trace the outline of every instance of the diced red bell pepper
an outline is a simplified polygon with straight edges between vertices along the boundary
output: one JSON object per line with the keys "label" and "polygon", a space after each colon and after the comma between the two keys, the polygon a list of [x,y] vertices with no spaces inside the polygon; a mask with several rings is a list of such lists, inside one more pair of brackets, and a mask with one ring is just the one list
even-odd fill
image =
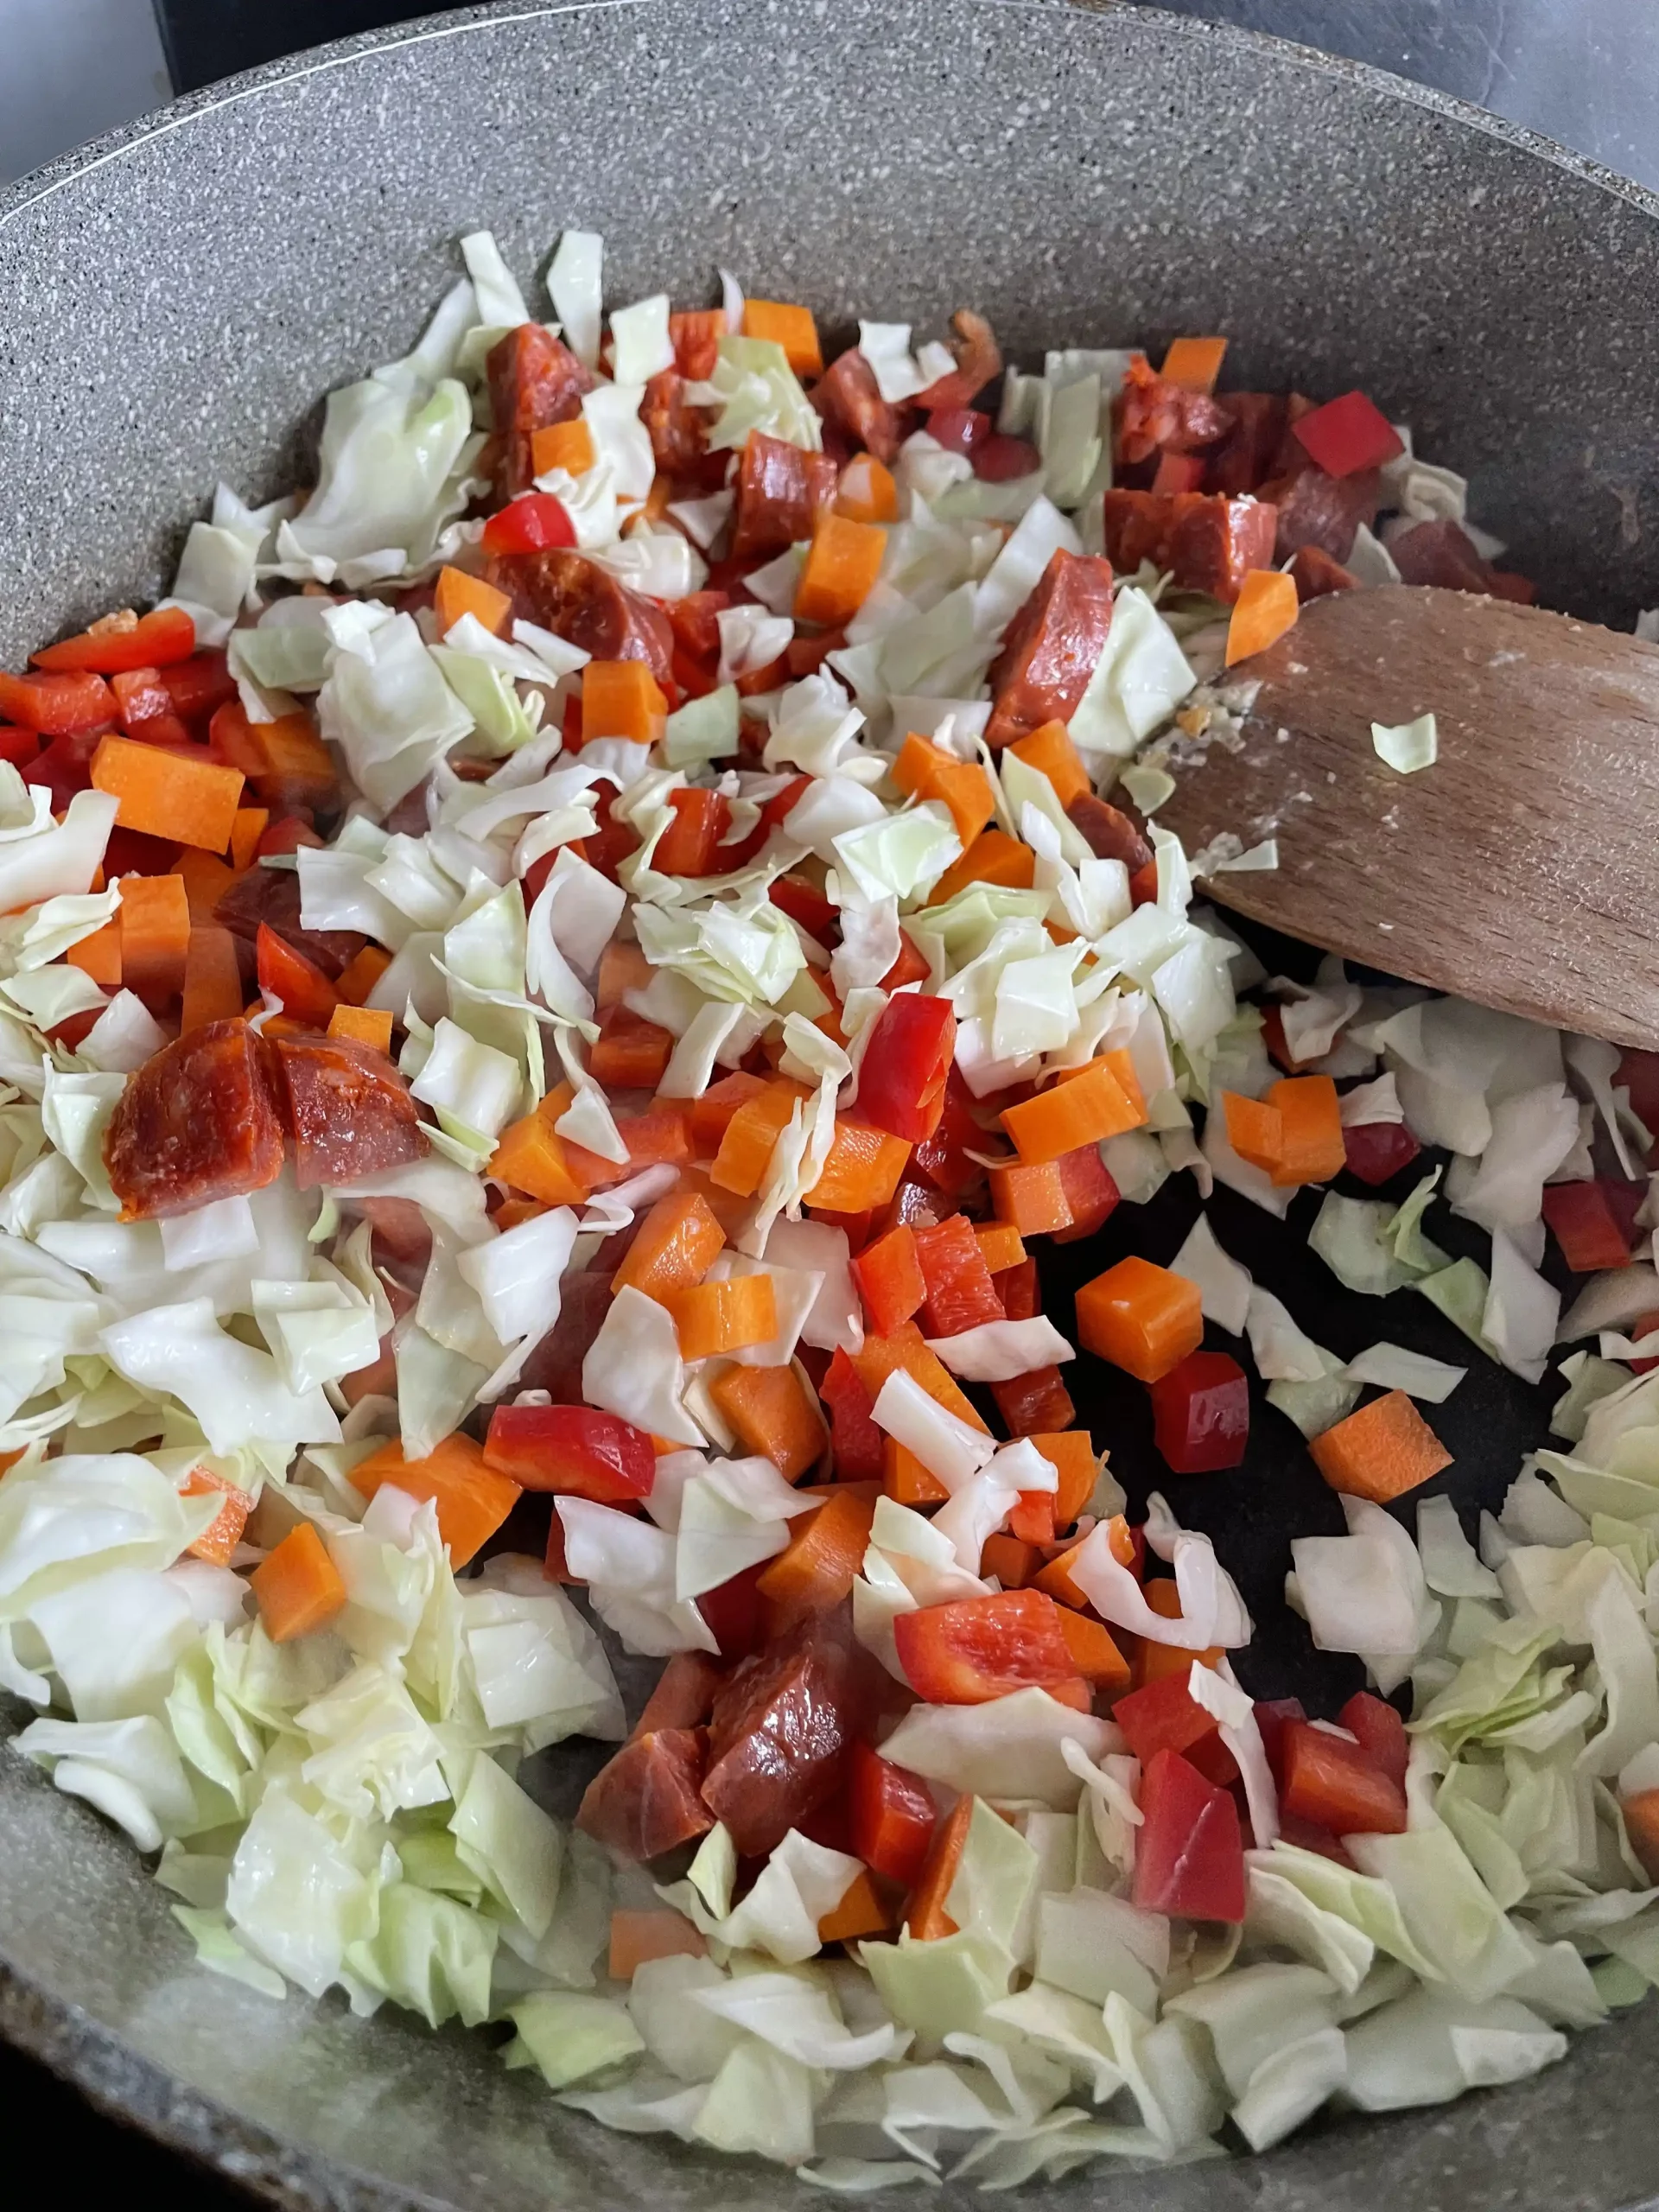
{"label": "diced red bell pepper", "polygon": [[1156,1446],[1173,1471],[1180,1473],[1215,1471],[1240,1465],[1244,1457],[1249,1430],[1249,1380],[1236,1361],[1224,1352],[1199,1351],[1192,1353],[1150,1386]]}
{"label": "diced red bell pepper", "polygon": [[970,1096],[958,1071],[953,1065],[948,1075],[941,1115],[931,1135],[916,1144],[909,1165],[947,1198],[958,1198],[985,1174],[983,1167],[969,1155],[969,1147],[982,1152],[986,1147],[986,1134],[972,1114]]}
{"label": "diced red bell pepper", "polygon": [[915,1251],[926,1289],[923,1332],[929,1337],[946,1338],[1006,1318],[973,1228],[964,1215],[956,1214],[937,1226],[913,1230]]}
{"label": "diced red bell pepper", "polygon": [[1309,411],[1291,423],[1291,433],[1316,464],[1330,476],[1341,478],[1382,465],[1404,452],[1403,442],[1383,415],[1363,392],[1355,390]]}
{"label": "diced red bell pepper", "polygon": [[52,737],[77,735],[110,726],[116,717],[116,698],[103,677],[92,672],[62,672],[17,677],[0,672],[0,712],[13,723]]}
{"label": "diced red bell pepper", "polygon": [[908,1889],[916,1885],[925,1863],[938,1817],[934,1802],[921,1777],[883,1758],[861,1742],[853,1747],[849,1770],[851,1851],[876,1873]]}
{"label": "diced red bell pepper", "polygon": [[1166,451],[1160,454],[1150,488],[1156,494],[1197,492],[1203,486],[1207,463],[1204,455]]}
{"label": "diced red bell pepper", "polygon": [[76,792],[89,788],[91,761],[99,739],[94,731],[56,736],[46,743],[29,768],[29,781],[46,787],[51,791],[54,811],[61,812]]}
{"label": "diced red bell pepper", "polygon": [[1014,1267],[994,1274],[992,1280],[1007,1319],[1033,1319],[1039,1311],[1039,1288],[1037,1262],[1029,1255]]}
{"label": "diced red bell pepper", "polygon": [[181,607],[160,607],[141,618],[130,628],[89,631],[33,653],[29,658],[35,667],[52,672],[93,672],[105,676],[186,661],[196,650],[194,619]]}
{"label": "diced red bell pepper", "polygon": [[1161,1750],[1173,1750],[1191,1758],[1206,1738],[1216,1738],[1215,1748],[1220,1750],[1217,1720],[1189,1694],[1190,1663],[1156,1677],[1117,1700],[1111,1716],[1123,1732],[1130,1750],[1145,1768]]}
{"label": "diced red bell pepper", "polygon": [[760,817],[751,830],[741,840],[721,843],[715,853],[713,873],[729,874],[748,865],[762,851],[775,830],[805,795],[813,779],[802,775],[795,777],[763,804]]}
{"label": "diced red bell pepper", "polygon": [[925,432],[949,452],[969,456],[995,432],[991,416],[982,410],[964,406],[939,408],[931,412],[925,419]]}
{"label": "diced red bell pepper", "polygon": [[1156,902],[1158,895],[1157,867],[1155,860],[1148,861],[1131,874],[1129,883],[1132,903],[1135,907]]}
{"label": "diced red bell pepper", "polygon": [[941,1122],[956,1046],[957,1023],[954,1007],[942,998],[904,991],[892,997],[876,1022],[861,1065],[858,1109],[861,1116],[899,1138],[919,1144],[931,1138]]}
{"label": "diced red bell pepper", "polygon": [[1182,1918],[1242,1923],[1245,1910],[1245,1874],[1241,1828],[1236,1804],[1227,1790],[1209,1782],[1180,1753],[1167,1749],[1159,1751],[1142,1774],[1140,1803],[1144,1821],[1137,1832],[1132,1899],[1139,1909]]}
{"label": "diced red bell pepper", "polygon": [[774,880],[768,892],[770,899],[818,943],[831,950],[840,942],[839,909],[804,877],[788,873]]}
{"label": "diced red bell pepper", "polygon": [[995,430],[974,447],[969,456],[976,478],[988,481],[1007,481],[1030,474],[1043,464],[1038,449],[1027,441]]}
{"label": "diced red bell pepper", "polygon": [[22,769],[35,760],[41,749],[40,736],[34,730],[0,726],[0,760]]}
{"label": "diced red bell pepper", "polygon": [[227,654],[224,649],[212,648],[200,650],[185,660],[160,668],[161,681],[171,697],[172,711],[187,721],[206,720],[237,694],[237,686],[228,670]]}
{"label": "diced red bell pepper", "polygon": [[1542,1196],[1543,1219],[1555,1236],[1567,1268],[1576,1274],[1625,1267],[1629,1264],[1636,1217],[1646,1186],[1600,1179],[1545,1185]]}
{"label": "diced red bell pepper", "polygon": [[613,785],[601,785],[595,804],[596,831],[583,839],[588,863],[612,881],[616,881],[618,864],[638,849],[639,840],[626,823],[613,819],[612,809],[618,794]]}
{"label": "diced red bell pepper", "polygon": [[1377,1122],[1345,1126],[1343,1131],[1346,1165],[1351,1171],[1369,1186],[1376,1187],[1389,1180],[1416,1158],[1421,1147],[1403,1122]]}
{"label": "diced red bell pepper", "polygon": [[1013,1437],[1057,1432],[1072,1426],[1076,1417],[1076,1408],[1057,1366],[1048,1365],[1008,1381],[995,1382],[988,1386],[1004,1423]]}
{"label": "diced red bell pepper", "polygon": [[760,1645],[762,1601],[755,1586],[768,1561],[762,1561],[744,1569],[723,1585],[701,1594],[696,1601],[705,1624],[715,1639],[721,1657],[728,1661],[747,1657]]}
{"label": "diced red bell pepper", "polygon": [[898,1659],[911,1686],[923,1700],[934,1704],[973,1704],[988,1701],[1024,1688],[1049,1686],[1072,1679],[1076,1671],[1052,1599],[1034,1590],[1019,1590],[925,1608],[898,1617],[893,1624]]}
{"label": "diced red bell pepper", "polygon": [[1362,1745],[1307,1723],[1292,1721],[1284,1731],[1282,1802],[1287,1811],[1339,1837],[1354,1833],[1402,1834],[1408,1825],[1404,1787],[1389,1777]]}
{"label": "diced red bell pepper", "polygon": [[880,980],[883,991],[902,991],[907,983],[925,983],[932,971],[917,948],[916,941],[908,930],[900,930],[899,933],[899,957]]}
{"label": "diced red bell pepper", "polygon": [[671,791],[667,798],[675,817],[664,832],[652,855],[652,868],[666,875],[699,877],[715,873],[725,864],[716,858],[720,840],[730,819],[729,802],[721,794],[709,789],[690,787]]}
{"label": "diced red bell pepper", "polygon": [[168,873],[179,859],[180,845],[162,837],[130,830],[118,823],[111,830],[105,846],[103,864],[107,880],[126,874],[157,875]]}
{"label": "diced red bell pepper", "polygon": [[1629,1047],[1624,1053],[1615,1072],[1614,1085],[1625,1087],[1629,1094],[1631,1109],[1651,1134],[1659,1135],[1659,1052]]}
{"label": "diced red bell pepper", "polygon": [[578,541],[574,524],[563,503],[555,494],[531,491],[512,500],[487,520],[482,537],[483,550],[493,555],[516,555],[557,548],[574,548]]}
{"label": "diced red bell pepper", "polygon": [[1404,1789],[1408,1758],[1408,1744],[1404,1722],[1394,1707],[1371,1693],[1361,1691],[1349,1699],[1337,1716],[1338,1724],[1351,1732],[1372,1760],[1397,1786]]}
{"label": "diced red bell pepper", "polygon": [[338,999],[330,982],[312,961],[262,922],[258,925],[256,941],[257,980],[260,989],[276,1000],[285,1015],[309,1028],[326,1031]]}
{"label": "diced red bell pepper", "polygon": [[524,1489],[577,1497],[607,1504],[628,1504],[652,1494],[657,1455],[650,1436],[614,1414],[580,1406],[497,1406],[493,1412],[484,1448],[485,1465],[512,1477]]}
{"label": "diced red bell pepper", "polygon": [[1284,1728],[1292,1721],[1304,1721],[1307,1716],[1300,1700],[1294,1698],[1255,1701],[1255,1716],[1270,1768],[1277,1783],[1282,1784]]}
{"label": "diced red bell pepper", "polygon": [[[1659,1329],[1659,1309],[1638,1316],[1630,1325],[1629,1334],[1632,1342],[1641,1342],[1645,1336]],[[1659,1365],[1659,1356],[1635,1357],[1627,1363],[1634,1374],[1645,1374]]]}
{"label": "diced red bell pepper", "polygon": [[890,1334],[919,1310],[927,1296],[927,1284],[918,1255],[916,1234],[908,1224],[901,1224],[865,1247],[851,1262],[854,1276],[873,1332],[883,1336]]}
{"label": "diced red bell pepper", "polygon": [[[168,743],[188,742],[188,730],[174,709],[172,696],[156,667],[148,666],[115,674],[110,685],[116,699],[120,726],[130,735]],[[157,740],[156,734],[158,724],[169,734]]]}
{"label": "diced red bell pepper", "polygon": [[1102,1158],[1098,1145],[1087,1145],[1063,1155],[1055,1164],[1072,1218],[1070,1225],[1053,1233],[1056,1243],[1077,1241],[1098,1231],[1120,1202],[1121,1192]]}
{"label": "diced red bell pepper", "polygon": [[885,1436],[873,1419],[873,1399],[846,1352],[838,1346],[818,1387],[820,1398],[829,1411],[836,1477],[841,1482],[880,1480],[883,1472]]}

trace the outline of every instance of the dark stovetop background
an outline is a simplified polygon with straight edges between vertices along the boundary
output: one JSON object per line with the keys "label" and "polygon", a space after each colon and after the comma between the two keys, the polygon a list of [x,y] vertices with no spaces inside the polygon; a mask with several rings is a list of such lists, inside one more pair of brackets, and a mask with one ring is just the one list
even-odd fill
{"label": "dark stovetop background", "polygon": [[[1651,37],[1651,0],[1162,0],[1173,11],[1265,30],[1410,76],[1532,126],[1649,183],[1659,185],[1659,156],[1649,127],[1659,98],[1659,41]],[[72,2165],[73,2201],[168,2202],[182,2212],[248,2212],[246,2196],[92,2111],[40,2065],[0,2050],[0,2133],[64,2144]],[[334,38],[441,10],[410,0],[156,0],[156,13],[174,90],[190,91],[243,68]],[[1177,1513],[1213,1530],[1258,1611],[1281,1573],[1285,1519],[1308,1529],[1339,1516],[1289,1427],[1259,1402],[1250,1465],[1224,1489],[1204,1477],[1166,1484]],[[1341,1293],[1295,1236],[1280,1236],[1249,1204],[1222,1192],[1214,1211],[1220,1236],[1305,1318],[1320,1317],[1315,1334],[1344,1356],[1384,1333],[1450,1360],[1462,1359],[1455,1333],[1420,1302],[1397,1297],[1387,1312]],[[1468,1382],[1434,1420],[1451,1447],[1476,1446],[1501,1488],[1537,1412],[1476,1358]],[[1138,1501],[1144,1498],[1151,1451],[1142,1393],[1090,1360],[1076,1368],[1080,1415],[1110,1438]],[[1047,1280],[1057,1320],[1065,1325],[1071,1288],[1128,1249],[1131,1224],[1120,1218],[1097,1246],[1058,1248]],[[1312,1656],[1294,1624],[1266,1640],[1244,1672],[1259,1695],[1305,1687]],[[1160,1259],[1173,1254],[1195,1204],[1190,1191],[1172,1192],[1135,1223],[1135,1242]],[[65,129],[60,143],[146,105],[143,88],[124,108]],[[57,149],[29,139],[32,160]]]}

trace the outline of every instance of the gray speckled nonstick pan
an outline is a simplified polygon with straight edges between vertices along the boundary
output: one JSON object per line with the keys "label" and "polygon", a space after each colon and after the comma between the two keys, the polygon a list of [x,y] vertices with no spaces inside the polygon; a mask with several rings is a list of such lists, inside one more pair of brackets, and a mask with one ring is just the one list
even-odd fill
{"label": "gray speckled nonstick pan", "polygon": [[[220,476],[262,495],[290,481],[321,391],[406,349],[453,271],[456,233],[486,224],[526,276],[569,222],[606,232],[613,296],[697,296],[724,262],[761,293],[810,299],[832,332],[862,308],[934,325],[963,302],[987,311],[1012,353],[1211,328],[1230,334],[1230,382],[1334,392],[1362,380],[1427,451],[1475,479],[1474,510],[1554,604],[1620,622],[1659,597],[1658,201],[1560,149],[1417,87],[1265,40],[1147,12],[928,0],[642,0],[634,4],[480,10],[304,56],[186,101],[0,194],[0,664],[62,628],[162,588],[183,529]],[[626,2204],[696,2212],[823,2202],[780,2174],[601,2131],[502,2069],[477,2038],[291,1998],[280,2005],[197,1970],[158,1891],[123,1840],[16,1758],[0,1756],[0,2029],[122,2115],[288,2206],[604,2212]],[[1536,2082],[1431,2113],[1327,2125],[1265,2158],[1141,2176],[1097,2168],[1046,2193],[1052,2207],[1430,2212],[1604,2212],[1646,2201],[1659,2176],[1659,2016],[1651,2003],[1589,2037]],[[1236,1553],[1253,1606],[1284,1569],[1290,1520],[1318,1511],[1297,1440],[1267,1421],[1244,1476],[1188,1483],[1175,1499]],[[1511,1473],[1539,1408],[1487,1378],[1460,1413],[1452,1484],[1465,1503]],[[1143,1491],[1142,1414],[1084,1381],[1079,1406]],[[1327,1340],[1343,1352],[1408,1320],[1341,1312],[1310,1276]],[[1245,1669],[1260,1693],[1306,1656],[1269,1641]],[[1251,1261],[1294,1301],[1294,1254]],[[1154,1257],[1179,1236],[1173,1218],[1140,1224]]]}

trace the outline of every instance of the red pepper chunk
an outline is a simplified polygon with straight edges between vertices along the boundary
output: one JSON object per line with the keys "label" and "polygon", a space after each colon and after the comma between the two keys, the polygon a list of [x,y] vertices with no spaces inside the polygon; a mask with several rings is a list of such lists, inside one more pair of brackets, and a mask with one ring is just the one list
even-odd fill
{"label": "red pepper chunk", "polygon": [[675,817],[664,832],[652,856],[652,866],[663,874],[697,878],[715,873],[721,864],[716,858],[720,840],[730,817],[729,802],[713,790],[692,787],[670,792],[668,801]]}
{"label": "red pepper chunk", "polygon": [[1134,1755],[1145,1768],[1161,1751],[1174,1751],[1190,1758],[1206,1738],[1215,1738],[1214,1750],[1220,1750],[1217,1719],[1192,1697],[1188,1686],[1192,1667],[1190,1661],[1119,1698],[1113,1709],[1113,1719],[1122,1729]]}
{"label": "red pepper chunk", "polygon": [[1150,1385],[1156,1446],[1173,1471],[1180,1473],[1215,1471],[1240,1465],[1244,1457],[1249,1429],[1249,1382],[1240,1365],[1228,1354],[1199,1350]]}
{"label": "red pepper chunk", "polygon": [[651,1436],[616,1415],[582,1406],[497,1406],[493,1413],[484,1449],[485,1465],[509,1476],[526,1490],[578,1497],[607,1504],[626,1504],[650,1496],[654,1483],[656,1456]]}
{"label": "red pepper chunk", "polygon": [[1284,1736],[1290,1721],[1304,1722],[1307,1716],[1300,1699],[1293,1698],[1254,1701],[1255,1716],[1270,1770],[1277,1784],[1282,1788]]}
{"label": "red pepper chunk", "polygon": [[12,723],[50,737],[72,737],[105,728],[116,720],[117,702],[104,677],[93,672],[62,672],[17,677],[0,672],[0,713]]}
{"label": "red pepper chunk", "polygon": [[1137,1908],[1176,1917],[1241,1923],[1245,1914],[1245,1873],[1237,1805],[1227,1790],[1209,1782],[1177,1751],[1160,1751],[1143,1771],[1140,1800],[1143,1820],[1137,1833],[1132,1900]]}
{"label": "red pepper chunk", "polygon": [[326,1032],[338,1000],[329,980],[314,963],[262,921],[256,934],[257,978],[260,990],[276,1001],[285,1016],[308,1027]]}
{"label": "red pepper chunk", "polygon": [[1375,1764],[1400,1788],[1404,1789],[1408,1758],[1408,1745],[1404,1722],[1394,1707],[1370,1692],[1360,1692],[1351,1697],[1338,1715],[1338,1724],[1351,1732]]}
{"label": "red pepper chunk", "polygon": [[873,1420],[873,1399],[845,1351],[836,1348],[819,1388],[819,1396],[829,1412],[836,1478],[842,1482],[881,1480],[884,1465],[884,1433]]}
{"label": "red pepper chunk", "polygon": [[1116,1181],[1105,1166],[1097,1144],[1089,1144],[1062,1155],[1056,1164],[1065,1199],[1072,1217],[1070,1225],[1053,1233],[1056,1243],[1076,1241],[1097,1232],[1119,1204],[1121,1194]]}
{"label": "red pepper chunk", "polygon": [[575,547],[577,542],[574,524],[563,503],[553,493],[526,492],[509,503],[486,522],[482,539],[483,550],[492,555],[517,555]]}
{"label": "red pepper chunk", "polygon": [[840,941],[840,911],[818,889],[802,876],[788,873],[776,879],[770,887],[768,899],[816,941],[832,951]]}
{"label": "red pepper chunk", "polygon": [[1403,1122],[1378,1122],[1344,1126],[1343,1132],[1346,1166],[1362,1182],[1373,1188],[1383,1185],[1417,1158],[1421,1147]]}
{"label": "red pepper chunk", "polygon": [[1556,1239],[1568,1269],[1575,1273],[1588,1273],[1629,1265],[1636,1213],[1643,1196],[1643,1186],[1604,1179],[1547,1185],[1542,1194],[1542,1216]]}
{"label": "red pepper chunk", "polygon": [[1002,1419],[1012,1438],[1062,1431],[1073,1424],[1077,1411],[1058,1367],[1050,1364],[1010,1380],[993,1382],[988,1386]]}
{"label": "red pepper chunk", "polygon": [[984,1175],[986,1170],[970,1156],[971,1150],[984,1150],[987,1135],[973,1115],[970,1094],[954,1065],[948,1073],[941,1114],[931,1135],[918,1143],[912,1153],[911,1167],[946,1198],[957,1199]]}
{"label": "red pepper chunk", "polygon": [[84,632],[31,654],[32,665],[48,671],[92,672],[106,677],[188,660],[195,650],[194,620],[183,607],[159,607],[125,628],[109,627]]}
{"label": "red pepper chunk", "polygon": [[1405,1791],[1360,1745],[1307,1723],[1292,1721],[1283,1732],[1284,1810],[1341,1837],[1352,1833],[1395,1834],[1407,1829]]}
{"label": "red pepper chunk", "polygon": [[1382,465],[1404,452],[1403,442],[1387,419],[1365,394],[1357,389],[1305,414],[1290,425],[1291,433],[1318,466],[1332,477],[1340,478]]}
{"label": "red pepper chunk", "polygon": [[905,991],[891,997],[876,1022],[861,1067],[858,1105],[861,1115],[876,1126],[913,1144],[930,1139],[940,1124],[956,1047],[957,1021],[953,1007],[942,998]]}
{"label": "red pepper chunk", "polygon": [[849,1773],[852,1850],[873,1872],[910,1890],[920,1878],[937,1823],[937,1808],[922,1778],[884,1758],[862,1743],[854,1745]]}
{"label": "red pepper chunk", "polygon": [[898,1617],[893,1624],[897,1655],[907,1681],[921,1698],[933,1704],[976,1704],[1029,1687],[1047,1687],[1073,1679],[1076,1670],[1052,1599],[1035,1590],[1017,1590],[922,1609]]}
{"label": "red pepper chunk", "polygon": [[937,1226],[912,1230],[916,1255],[926,1288],[924,1334],[936,1338],[952,1337],[979,1325],[1004,1319],[1004,1312],[971,1224],[963,1215],[955,1214]]}

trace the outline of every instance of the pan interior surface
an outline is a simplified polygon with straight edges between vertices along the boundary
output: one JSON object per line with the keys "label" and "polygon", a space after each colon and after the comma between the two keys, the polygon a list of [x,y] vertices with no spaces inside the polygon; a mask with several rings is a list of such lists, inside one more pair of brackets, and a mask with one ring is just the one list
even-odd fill
{"label": "pan interior surface", "polygon": [[[1622,625],[1659,595],[1651,332],[1659,300],[1659,226],[1645,198],[1433,97],[1265,41],[1147,13],[917,0],[620,0],[565,10],[486,10],[301,60],[196,99],[0,197],[0,531],[11,579],[0,606],[0,666],[111,607],[164,590],[183,531],[220,477],[257,499],[300,481],[321,392],[405,351],[457,267],[454,238],[488,226],[526,281],[567,224],[606,234],[608,298],[708,298],[722,264],[759,294],[809,301],[832,335],[869,311],[933,328],[964,302],[989,315],[1010,358],[1217,328],[1230,334],[1230,384],[1337,393],[1362,382],[1428,454],[1472,479],[1471,505],[1553,604]],[[280,2005],[197,1969],[162,1893],[121,1838],[16,1758],[0,1757],[0,2027],[135,2121],[296,2207],[450,2206],[496,2212],[649,2202],[673,2212],[823,2202],[781,2174],[599,2129],[499,2065],[480,2038],[291,1997]],[[1100,2164],[1045,2191],[1045,2204],[1233,2212],[1255,2205],[1605,2212],[1645,2199],[1659,2164],[1648,2113],[1659,2022],[1645,2006],[1532,2082],[1432,2113],[1324,2126],[1266,2158],[1132,2175]]]}

